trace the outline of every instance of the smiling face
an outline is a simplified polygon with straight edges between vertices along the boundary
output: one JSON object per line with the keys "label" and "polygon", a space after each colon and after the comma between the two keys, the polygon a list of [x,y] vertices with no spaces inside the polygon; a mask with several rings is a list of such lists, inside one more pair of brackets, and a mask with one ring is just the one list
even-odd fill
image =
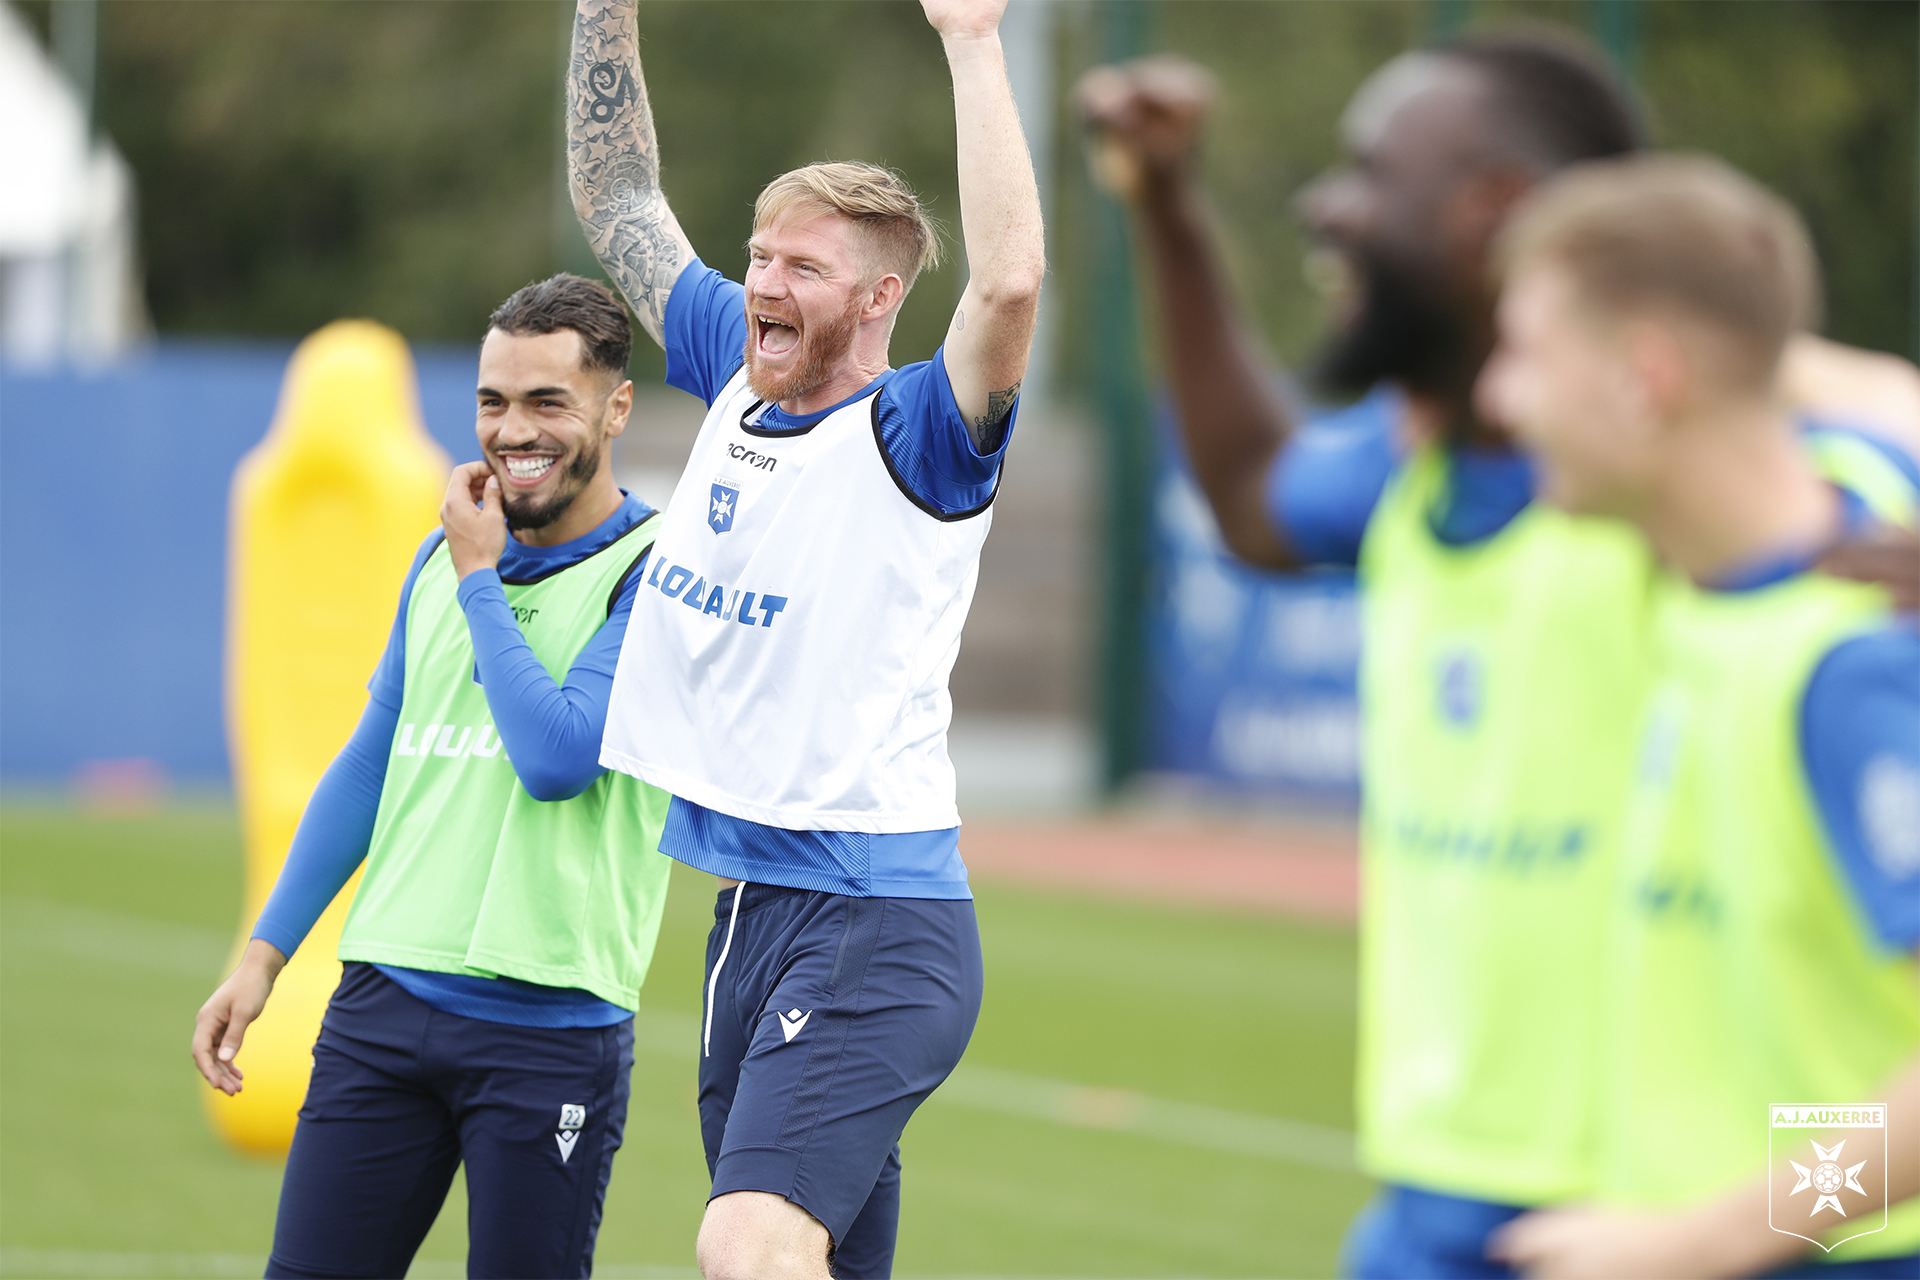
{"label": "smiling face", "polygon": [[1498,304],[1498,341],[1478,380],[1476,393],[1479,412],[1513,433],[1539,464],[1541,497],[1564,509],[1587,514],[1633,515],[1658,468],[1662,431],[1659,398],[1643,375],[1647,345],[1659,335],[1639,332],[1634,322],[1605,319],[1582,307],[1570,272],[1548,259],[1518,265]]}
{"label": "smiling face", "polygon": [[904,290],[896,274],[870,279],[871,269],[858,251],[857,228],[845,218],[830,216],[782,220],[756,230],[749,243],[749,263],[745,278],[747,329],[745,359],[750,387],[765,402],[788,404],[804,400],[854,370],[856,339],[863,321],[888,321]]}
{"label": "smiling face", "polygon": [[[578,333],[564,328],[547,334],[517,335],[494,329],[487,333],[480,353],[476,432],[482,452],[500,483],[508,528],[529,535],[520,540],[536,545],[567,540],[586,532],[602,517],[608,492],[596,493],[602,501],[579,504],[582,495],[599,490],[609,491],[616,506],[619,494],[611,474],[611,440],[623,430],[631,402],[631,385],[621,375],[582,368],[583,343]],[[586,529],[572,528],[591,515]]]}
{"label": "smiling face", "polygon": [[1347,160],[1302,191],[1298,209],[1321,247],[1342,269],[1327,278],[1337,278],[1335,333],[1316,369],[1321,382],[1334,390],[1360,391],[1387,379],[1419,392],[1465,397],[1485,348],[1491,302],[1483,283],[1489,243],[1508,207],[1529,182],[1523,167],[1501,156],[1492,90],[1483,72],[1445,53],[1421,52],[1398,57],[1361,85],[1340,122]]}

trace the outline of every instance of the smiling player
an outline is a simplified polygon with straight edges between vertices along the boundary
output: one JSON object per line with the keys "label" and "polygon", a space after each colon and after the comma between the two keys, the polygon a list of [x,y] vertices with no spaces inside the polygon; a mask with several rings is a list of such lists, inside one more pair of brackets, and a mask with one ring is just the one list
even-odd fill
{"label": "smiling player", "polygon": [[240,966],[199,1011],[193,1057],[210,1084],[232,1095],[244,1086],[236,1055],[286,961],[363,859],[367,866],[338,946],[345,973],[325,1016],[283,1183],[269,1276],[404,1276],[461,1163],[467,1165],[471,1276],[587,1275],[614,1153],[622,1141],[632,1061],[632,1016],[657,935],[669,864],[655,852],[667,797],[597,763],[614,667],[658,517],[614,484],[610,451],[631,410],[628,317],[604,286],[565,274],[518,291],[493,314],[480,354],[476,429],[485,460],[456,468],[437,529],[416,554],[362,720],[317,787]]}
{"label": "smiling player", "polygon": [[661,851],[720,877],[700,1058],[700,1111],[713,1185],[697,1251],[707,1277],[827,1276],[889,1275],[899,1207],[898,1139],[910,1115],[960,1060],[980,1005],[982,969],[945,738],[951,708],[947,690],[1031,341],[1044,262],[1038,198],[996,31],[1004,0],[924,0],[951,67],[957,123],[960,213],[971,276],[944,343],[931,360],[891,369],[888,340],[902,300],[937,252],[932,225],[897,174],[860,163],[815,164],[774,179],[756,202],[744,287],[698,261],[663,196],[631,0],[581,0],[567,117],[575,203],[595,252],[667,355],[668,380],[710,406],[640,591],[617,674],[602,760],[673,793]]}

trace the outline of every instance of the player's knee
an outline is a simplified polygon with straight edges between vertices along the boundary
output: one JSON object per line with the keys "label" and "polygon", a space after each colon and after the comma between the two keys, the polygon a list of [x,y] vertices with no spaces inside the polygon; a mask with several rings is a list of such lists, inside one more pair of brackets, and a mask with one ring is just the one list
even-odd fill
{"label": "player's knee", "polygon": [[710,1201],[696,1241],[696,1259],[704,1280],[827,1280],[830,1237],[824,1226],[804,1210],[783,1197],[761,1192],[732,1192]]}

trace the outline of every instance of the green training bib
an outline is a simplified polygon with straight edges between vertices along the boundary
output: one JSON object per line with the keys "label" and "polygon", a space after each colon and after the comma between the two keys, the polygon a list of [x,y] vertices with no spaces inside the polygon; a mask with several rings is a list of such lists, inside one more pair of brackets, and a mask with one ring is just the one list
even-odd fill
{"label": "green training bib", "polygon": [[1363,1164],[1375,1176],[1459,1195],[1532,1205],[1583,1195],[1590,1180],[1600,949],[1646,667],[1646,610],[1653,565],[1641,537],[1625,525],[1531,505],[1494,536],[1465,547],[1446,546],[1432,533],[1428,513],[1444,494],[1449,463],[1442,448],[1419,449],[1390,484],[1370,522],[1362,550],[1364,778],[1358,1112]]}
{"label": "green training bib", "polygon": [[[449,554],[444,543],[432,552],[415,581],[407,613],[405,692],[364,875],[342,934],[339,957],[446,973],[510,977],[547,986],[583,989],[624,1008],[635,1009],[657,936],[671,862],[657,850],[669,796],[624,774],[608,771],[572,800],[540,802],[527,795],[503,750],[482,688]],[[659,525],[657,514],[582,561],[534,580],[507,582],[505,591],[530,648],[557,682],[605,620],[622,583],[641,561]]]}
{"label": "green training bib", "polygon": [[[1861,915],[1828,846],[1801,760],[1799,712],[1816,663],[1841,639],[1886,619],[1885,597],[1877,589],[1809,573],[1753,592],[1704,592],[1676,579],[1661,582],[1656,613],[1656,682],[1642,740],[1611,935],[1599,1195],[1622,1205],[1676,1206],[1720,1193],[1758,1176],[1769,1163],[1769,1105],[1884,1102],[1878,1091],[1920,1048],[1920,977],[1911,956],[1886,951]],[[1841,1245],[1828,1260],[1894,1255],[1920,1247],[1920,1200],[1894,1209],[1886,1230]],[[1804,1222],[1810,1196],[1794,1205]]]}

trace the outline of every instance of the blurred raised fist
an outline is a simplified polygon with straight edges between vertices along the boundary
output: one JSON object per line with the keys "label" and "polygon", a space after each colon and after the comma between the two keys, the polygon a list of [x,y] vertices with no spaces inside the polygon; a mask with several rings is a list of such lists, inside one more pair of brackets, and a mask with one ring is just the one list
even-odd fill
{"label": "blurred raised fist", "polygon": [[1092,69],[1081,78],[1075,90],[1076,103],[1094,139],[1091,160],[1095,180],[1125,200],[1138,200],[1148,183],[1180,176],[1192,164],[1203,129],[1217,99],[1217,83],[1210,72],[1189,60],[1173,55],[1160,55]]}

